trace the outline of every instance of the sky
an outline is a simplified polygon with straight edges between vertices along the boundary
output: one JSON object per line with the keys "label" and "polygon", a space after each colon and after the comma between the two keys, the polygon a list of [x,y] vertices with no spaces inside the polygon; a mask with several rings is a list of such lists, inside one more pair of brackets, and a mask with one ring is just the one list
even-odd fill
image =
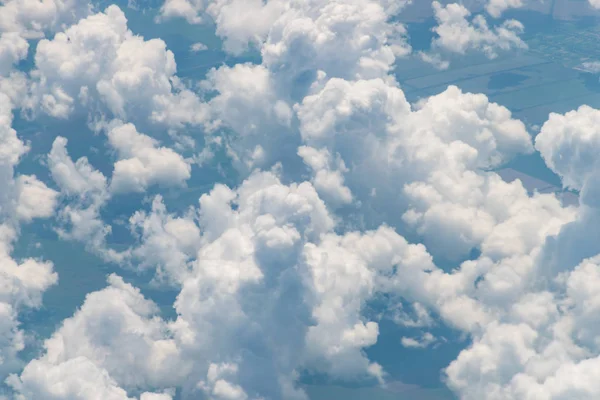
{"label": "sky", "polygon": [[0,400],[565,400],[600,399],[600,156],[600,2],[596,0],[91,0],[5,0],[0,3]]}

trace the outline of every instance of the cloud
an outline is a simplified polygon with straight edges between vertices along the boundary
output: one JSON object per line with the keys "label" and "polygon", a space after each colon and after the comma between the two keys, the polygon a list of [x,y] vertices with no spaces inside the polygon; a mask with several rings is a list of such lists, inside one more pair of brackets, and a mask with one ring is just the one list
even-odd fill
{"label": "cloud", "polygon": [[16,0],[8,0],[3,2],[0,8],[0,31],[7,32],[17,33],[22,37],[27,39],[42,38],[47,31],[54,32],[59,31],[76,22],[90,13],[92,7],[90,3],[86,1],[72,0],[52,0],[41,2],[35,2]]}
{"label": "cloud", "polygon": [[422,59],[440,67],[447,68],[447,63],[440,61],[441,56],[456,54],[463,55],[471,51],[481,51],[490,59],[496,58],[500,51],[507,51],[515,49],[527,49],[526,45],[519,36],[523,32],[524,28],[522,24],[515,20],[506,20],[501,25],[490,28],[483,15],[477,15],[470,20],[471,12],[461,4],[455,3],[448,4],[444,6],[435,0],[432,4],[434,9],[434,14],[438,25],[432,29],[437,36],[432,40],[430,54],[424,52]]}
{"label": "cloud", "polygon": [[[519,207],[508,207],[520,199],[526,204],[536,200],[540,206],[526,205],[526,209],[539,209],[539,222],[547,218],[541,212],[546,209],[552,214],[562,212],[559,202],[551,196],[542,196],[531,199],[519,181],[507,184],[498,175],[483,170],[503,164],[515,154],[532,152],[532,144],[523,124],[511,118],[509,110],[489,101],[485,96],[465,93],[454,87],[423,101],[414,109],[407,103],[401,90],[380,80],[350,82],[333,78],[325,84],[322,90],[304,98],[302,104],[296,107],[303,142],[316,149],[323,149],[320,154],[336,155],[347,167],[336,170],[349,190],[361,203],[362,210],[375,209],[383,222],[412,225],[423,237],[430,251],[452,257],[468,253],[471,248],[483,246],[493,252],[503,248],[497,244],[507,240],[509,226],[511,234],[524,240],[530,236],[520,234],[514,218],[524,218],[527,214]],[[312,169],[319,164],[314,159]],[[493,202],[506,205],[498,207]]]}
{"label": "cloud", "polygon": [[190,23],[195,24],[202,22],[200,14],[203,10],[205,6],[205,0],[165,0],[165,1],[161,8],[161,17],[166,19],[179,17],[184,18]]}
{"label": "cloud", "polygon": [[87,249],[110,261],[121,261],[125,255],[106,248],[106,238],[112,230],[111,226],[104,223],[100,215],[101,210],[110,198],[107,178],[99,171],[90,165],[86,157],[81,157],[74,163],[66,149],[68,142],[66,138],[58,136],[54,141],[48,157],[48,165],[54,182],[60,187],[61,197],[67,200],[59,210],[57,217],[60,224],[56,230],[61,238],[68,240],[77,240],[85,243]]}
{"label": "cloud", "polygon": [[117,152],[119,159],[114,165],[114,170],[111,182],[110,191],[121,193],[131,191],[143,192],[150,186],[156,184],[163,186],[183,186],[191,175],[191,167],[181,156],[171,149],[166,147],[159,147],[158,141],[148,136],[138,132],[133,124],[123,124],[117,120],[108,130],[107,134],[109,143]]}
{"label": "cloud", "polygon": [[[0,87],[0,176],[0,259],[0,352],[0,380],[19,367],[19,352],[25,348],[25,333],[20,329],[19,313],[27,309],[35,309],[41,307],[43,293],[57,282],[57,276],[53,269],[53,263],[44,260],[24,257],[18,260],[12,257],[13,248],[18,240],[21,224],[30,222],[36,218],[45,218],[53,215],[58,194],[32,175],[15,175],[15,170],[24,154],[29,151],[29,146],[20,139],[12,127],[14,102],[10,90],[16,89],[9,81],[7,86],[3,81]],[[17,37],[14,46],[21,46]],[[8,36],[2,36],[1,42]]]}
{"label": "cloud", "polygon": [[109,286],[101,291],[90,293],[81,307],[72,317],[63,321],[62,325],[44,344],[45,352],[43,356],[30,362],[19,376],[11,378],[13,387],[26,398],[54,399],[59,398],[83,398],[103,398],[128,399],[123,387],[129,390],[136,389],[140,390],[157,387],[167,387],[178,384],[189,368],[182,362],[178,348],[171,338],[165,335],[168,326],[156,315],[158,310],[155,304],[142,296],[139,291],[114,274],[108,277]]}
{"label": "cloud", "polygon": [[[363,311],[371,300],[386,296],[388,312],[397,310],[395,321],[411,331],[399,340],[406,347],[424,348],[436,342],[432,334],[415,329],[444,324],[467,335],[472,342],[445,371],[448,385],[463,399],[562,398],[594,398],[598,348],[595,284],[598,278],[597,244],[597,166],[594,160],[596,111],[586,107],[565,115],[551,115],[534,145],[565,186],[581,190],[580,207],[565,207],[554,194],[529,193],[520,181],[506,182],[494,171],[516,155],[535,151],[525,125],[484,95],[463,92],[454,86],[411,105],[390,73],[397,58],[409,53],[404,27],[391,22],[394,2],[363,0],[340,2],[220,1],[209,3],[170,0],[163,5],[163,17],[183,16],[193,23],[210,14],[228,52],[238,54],[253,45],[262,53],[262,63],[225,66],[212,70],[200,87],[212,96],[205,104],[177,80],[174,58],[160,39],[146,40],[131,33],[121,10],[114,6],[86,18],[38,46],[27,107],[59,117],[90,111],[122,119],[102,127],[117,158],[112,176],[104,176],[83,157],[74,161],[67,152],[67,139],[55,138],[47,163],[60,194],[32,176],[14,176],[14,167],[28,148],[10,127],[13,107],[21,97],[20,80],[3,97],[0,160],[1,183],[10,189],[1,195],[0,245],[6,293],[0,292],[2,357],[12,361],[24,343],[18,327],[19,308],[40,306],[43,291],[57,280],[50,263],[32,260],[17,263],[9,256],[21,222],[52,215],[57,204],[60,237],[84,242],[89,250],[143,272],[154,269],[156,282],[178,290],[173,320],[160,318],[156,305],[119,277],[110,275],[108,288],[89,294],[81,307],[45,342],[44,353],[8,382],[25,399],[126,399],[139,394],[141,400],[170,399],[176,386],[183,398],[254,399],[266,398],[307,399],[298,384],[300,371],[324,374],[334,379],[385,381],[387,372],[364,351],[378,341],[380,323]],[[206,125],[214,143],[221,142],[242,174],[239,185],[217,184],[187,211],[171,210],[160,195],[128,220],[136,243],[122,254],[111,250],[105,240],[111,229],[100,214],[115,194],[125,189],[142,192],[154,185],[184,185],[192,173],[188,161],[144,132],[150,124],[174,129],[189,124]],[[482,51],[492,58],[497,52],[523,46],[518,36],[523,27],[512,21],[491,29],[481,15],[471,19],[464,6],[434,4],[439,24],[431,58],[444,64],[443,54]],[[6,41],[5,64],[11,66],[23,56],[22,42],[12,49]],[[441,269],[433,260],[442,260],[452,268]],[[401,233],[421,241],[411,244]]]}
{"label": "cloud", "polygon": [[560,176],[565,187],[581,191],[585,182],[596,169],[596,154],[595,150],[600,144],[600,132],[595,128],[600,120],[600,111],[584,105],[577,110],[571,111],[563,115],[554,113],[550,114],[536,139],[536,148],[544,159],[549,168]]}
{"label": "cloud", "polygon": [[48,218],[53,216],[57,204],[58,192],[47,187],[44,183],[40,181],[34,176],[21,175],[17,178],[18,196],[16,212],[19,219],[28,222],[35,218]]}
{"label": "cloud", "polygon": [[196,42],[190,46],[190,51],[195,53],[207,50],[208,48],[205,44],[200,42]]}
{"label": "cloud", "polygon": [[138,269],[153,268],[159,281],[175,283],[185,280],[192,267],[191,263],[202,245],[200,228],[196,225],[193,214],[180,217],[174,217],[168,213],[161,196],[156,196],[153,201],[150,213],[139,211],[132,215],[129,221],[132,231],[141,244],[131,252]]}
{"label": "cloud", "polygon": [[15,32],[5,32],[0,35],[0,75],[6,75],[13,68],[15,64],[27,57],[29,46],[28,42]]}
{"label": "cloud", "polygon": [[590,289],[595,285],[598,278],[597,260],[591,259],[584,261],[573,270],[564,274],[555,293],[541,291],[528,293],[503,317],[503,321],[486,326],[483,335],[477,335],[472,346],[462,352],[448,368],[449,384],[465,399],[488,398],[537,398],[552,399],[573,398],[592,399],[598,395],[597,387],[592,383],[594,379],[593,369],[598,365],[598,350],[594,325],[597,309],[595,296]]}
{"label": "cloud", "polygon": [[[118,387],[105,370],[101,369],[84,357],[77,357],[64,362],[58,365],[49,364],[41,361],[35,360],[28,364],[20,377],[13,376],[7,381],[17,393],[16,400],[22,400],[33,398],[44,400],[74,399],[81,400],[91,400],[99,398],[110,400],[132,400],[122,388]],[[171,396],[167,394],[143,393],[139,400],[172,400]]]}
{"label": "cloud", "polygon": [[[193,376],[201,379],[199,386],[187,386],[190,396],[195,389],[211,393],[222,390],[241,399],[254,395],[293,398],[306,398],[296,387],[296,369],[303,367],[329,373],[339,377],[368,376],[382,377],[381,367],[366,358],[361,349],[376,343],[378,323],[361,321],[360,309],[375,292],[377,269],[391,271],[394,261],[403,258],[396,252],[411,251],[412,247],[388,228],[363,234],[353,233],[342,237],[333,233],[333,220],[310,183],[283,185],[273,172],[254,173],[235,191],[219,184],[209,194],[201,196],[198,217],[199,228],[195,228],[193,213],[180,217],[166,215],[160,199],[155,199],[151,214],[137,213],[130,221],[142,231],[140,246],[132,253],[144,260],[144,266],[153,264],[163,274],[169,274],[181,289],[175,304],[178,317],[170,326],[184,353],[195,359]],[[269,355],[269,365],[245,352],[246,346],[261,346]],[[224,369],[230,374],[220,384],[210,371]],[[256,376],[257,364],[261,373],[272,377],[267,385]],[[330,274],[338,276],[334,281],[327,278]],[[377,248],[385,249],[385,256]]]}
{"label": "cloud", "polygon": [[586,72],[595,73],[599,73],[600,71],[600,62],[598,61],[589,61],[591,62],[586,62],[582,63],[582,67]]}
{"label": "cloud", "polygon": [[486,6],[486,10],[489,14],[495,18],[499,18],[502,14],[505,11],[512,8],[520,8],[524,6],[524,0],[490,0]]}
{"label": "cloud", "polygon": [[427,332],[420,337],[415,338],[407,337],[401,337],[401,343],[404,347],[413,348],[427,348],[432,344],[436,342],[436,339],[431,333]]}
{"label": "cloud", "polygon": [[188,124],[202,124],[204,112],[202,104],[194,93],[181,85],[175,76],[176,66],[173,53],[166,49],[166,44],[160,39],[146,40],[133,34],[127,27],[127,21],[123,12],[116,5],[111,5],[106,10],[83,19],[63,32],[58,33],[52,40],[43,39],[38,44],[35,55],[35,69],[31,72],[32,82],[28,108],[36,111],[40,110],[56,118],[66,118],[82,106],[104,110],[115,117],[144,122],[149,121],[175,128]]}

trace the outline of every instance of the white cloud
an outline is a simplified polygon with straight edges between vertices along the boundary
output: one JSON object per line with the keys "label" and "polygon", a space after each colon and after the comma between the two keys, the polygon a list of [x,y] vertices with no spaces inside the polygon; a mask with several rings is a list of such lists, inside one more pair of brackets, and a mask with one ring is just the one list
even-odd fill
{"label": "white cloud", "polygon": [[21,37],[15,32],[5,32],[0,35],[0,75],[6,75],[14,66],[18,62],[26,58],[28,53],[29,45],[27,41]]}
{"label": "white cloud", "polygon": [[100,216],[100,211],[110,198],[107,179],[102,173],[91,166],[86,157],[81,157],[74,163],[66,149],[67,139],[59,136],[54,140],[51,151],[48,155],[48,165],[53,179],[61,190],[61,195],[68,200],[64,206],[60,208],[57,216],[60,224],[57,230],[62,239],[82,241],[89,250],[100,255],[109,261],[121,261],[125,255],[106,248],[106,237],[111,231],[111,227],[103,222]]}
{"label": "white cloud", "polygon": [[[142,296],[138,290],[127,284],[118,276],[112,275],[108,277],[109,286],[101,291],[88,294],[84,303],[74,316],[64,321],[62,325],[45,344],[45,355],[28,363],[20,375],[11,377],[9,382],[22,398],[51,399],[130,399],[123,388],[138,389],[169,386],[178,383],[186,372],[185,365],[180,362],[180,355],[175,343],[165,334],[167,330],[164,322],[156,316],[157,306]],[[140,399],[170,400],[171,396],[167,394],[144,393]]]}
{"label": "white cloud", "polygon": [[600,73],[600,61],[588,61],[590,62],[586,62],[582,63],[582,68],[587,72],[596,73]]}
{"label": "white cloud", "polygon": [[347,171],[343,161],[337,160],[336,166],[332,169],[329,164],[333,164],[330,153],[325,149],[319,151],[311,147],[305,146],[298,147],[298,154],[303,160],[314,172],[313,183],[319,194],[331,203],[337,205],[339,205],[352,202],[352,195],[350,191],[344,184],[344,179],[341,173]]}
{"label": "white cloud", "polygon": [[[511,246],[528,246],[548,234],[546,227],[533,236],[518,233],[528,223],[522,218],[532,218],[527,210],[536,210],[537,221],[556,222],[553,232],[566,220],[572,219],[572,213],[562,211],[559,202],[550,195],[530,198],[520,182],[506,183],[497,175],[483,170],[500,165],[516,154],[532,152],[531,140],[522,122],[512,119],[509,110],[489,101],[485,96],[465,93],[454,87],[423,101],[412,110],[400,89],[381,80],[349,82],[333,78],[326,83],[321,91],[306,97],[296,110],[300,123],[300,132],[305,143],[317,149],[325,145],[328,154],[337,154],[347,167],[335,170],[343,177],[343,181],[361,203],[363,210],[371,208],[381,215],[382,221],[397,223],[399,216],[423,236],[430,251],[452,257],[466,254],[473,247],[483,246],[489,253],[510,252],[502,249],[509,237],[518,238]],[[510,206],[520,200],[523,206]],[[555,220],[548,215],[557,215]]]}
{"label": "white cloud", "polygon": [[173,53],[166,49],[166,44],[160,39],[145,40],[128,29],[124,13],[117,6],[111,5],[103,12],[89,16],[49,40],[44,39],[38,43],[35,56],[35,70],[31,72],[32,86],[29,107],[35,110],[39,109],[55,117],[66,118],[79,106],[93,108],[99,106],[116,117],[144,122],[149,121],[173,127],[179,127],[185,124],[201,124],[204,117],[204,108],[195,94],[181,85],[175,77],[176,65]]}
{"label": "white cloud", "polygon": [[577,110],[571,111],[563,115],[551,113],[548,120],[542,127],[540,133],[536,138],[536,148],[540,153],[549,167],[560,176],[565,187],[577,190],[581,190],[586,180],[593,172],[599,168],[597,164],[596,150],[600,145],[600,131],[597,127],[600,120],[600,111],[584,105]]}
{"label": "white cloud", "polygon": [[[564,116],[552,116],[536,140],[536,148],[565,184],[582,190],[581,207],[564,208],[554,195],[528,193],[519,180],[507,184],[493,170],[517,154],[534,151],[525,125],[483,95],[464,93],[454,87],[411,106],[389,72],[397,57],[409,52],[402,27],[390,23],[392,1],[272,2],[225,0],[210,3],[170,0],[163,5],[163,17],[182,16],[196,24],[205,12],[213,18],[227,50],[237,54],[253,44],[260,49],[264,63],[221,67],[210,72],[202,88],[218,92],[206,106],[176,80],[174,59],[161,40],[144,41],[129,31],[123,14],[116,6],[83,20],[38,48],[32,98],[53,116],[67,116],[78,107],[103,107],[124,120],[148,120],[177,127],[191,122],[229,130],[222,143],[248,177],[236,188],[217,185],[188,212],[171,214],[159,195],[149,210],[136,212],[129,221],[138,243],[126,253],[109,252],[105,240],[111,229],[99,218],[114,189],[126,187],[141,191],[153,184],[184,184],[191,172],[185,159],[127,123],[110,126],[106,134],[119,159],[110,180],[82,158],[74,162],[66,152],[66,138],[56,138],[49,156],[50,171],[68,204],[59,211],[62,237],[81,240],[111,260],[130,262],[141,270],[155,267],[158,283],[166,282],[181,290],[174,305],[177,316],[172,322],[158,318],[156,307],[132,287],[113,275],[106,289],[89,295],[81,308],[45,343],[46,352],[9,381],[24,399],[129,399],[127,391],[162,391],[178,385],[189,398],[204,396],[219,399],[279,398],[307,399],[297,385],[298,371],[308,369],[346,380],[365,376],[383,381],[386,372],[363,351],[377,342],[380,325],[363,314],[367,302],[382,293],[390,296],[390,310],[409,303],[414,316],[400,313],[395,320],[408,328],[431,326],[436,319],[471,336],[472,342],[446,370],[449,386],[465,399],[562,398],[594,398],[598,348],[595,286],[599,269],[596,258],[579,263],[584,252],[598,253],[597,172],[594,154],[595,111],[584,108]],[[473,18],[461,5],[435,5],[440,24],[432,58],[445,62],[438,55],[480,50],[490,55],[521,45],[515,21],[491,29],[481,16]],[[18,269],[9,255],[16,231],[4,223],[2,233],[10,289],[0,299],[2,349],[12,358],[23,344],[15,313],[19,306],[39,306],[41,294],[55,279],[50,264],[27,260]],[[23,189],[3,195],[0,204],[8,214],[16,207],[22,220],[51,215],[57,194],[29,175],[16,179]],[[2,181],[13,182],[13,167],[27,148],[7,123],[0,135],[9,150],[0,153]],[[350,202],[372,231],[350,231],[330,210]],[[436,340],[431,333],[399,339],[404,346],[425,348]],[[310,182],[297,182],[299,173],[287,171],[302,160],[311,172]],[[434,265],[432,255],[457,261],[448,273]],[[411,230],[427,244],[409,244],[396,230]],[[170,391],[142,393],[141,400],[171,399]],[[546,290],[539,283],[560,271],[567,271]],[[569,263],[551,251],[555,247],[571,250]],[[478,259],[461,262],[474,247],[482,252]],[[0,115],[8,123],[12,117],[8,111]],[[21,58],[16,50],[6,60]],[[276,166],[271,172],[251,171]],[[4,95],[11,103],[16,94]]]}
{"label": "white cloud", "polygon": [[19,326],[19,313],[28,308],[37,308],[41,307],[43,293],[57,282],[57,276],[53,269],[53,264],[39,259],[25,258],[18,260],[13,259],[11,253],[19,235],[21,222],[29,222],[34,219],[52,216],[56,201],[56,193],[33,176],[22,175],[15,177],[15,168],[24,154],[29,150],[29,146],[20,139],[12,127],[14,103],[10,93],[5,95],[4,89],[14,89],[10,82],[5,86],[3,81],[0,87],[0,174],[0,225],[0,315],[0,379],[6,378],[6,374],[19,367],[18,353],[25,347],[24,333]]}
{"label": "white cloud", "polygon": [[107,134],[110,145],[117,151],[119,159],[114,165],[114,170],[111,182],[111,191],[121,193],[131,191],[143,192],[150,186],[156,184],[163,186],[183,186],[191,175],[191,166],[177,153],[168,147],[159,147],[158,141],[148,136],[138,132],[133,124],[123,124],[117,120],[108,130]]}
{"label": "white cloud", "polygon": [[[44,400],[94,400],[99,398],[109,400],[136,400],[127,396],[126,392],[115,383],[105,370],[99,368],[89,360],[84,357],[77,357],[68,360],[58,365],[50,364],[44,361],[34,360],[28,364],[20,377],[11,376],[7,382],[19,393],[15,396],[17,400],[37,399]],[[171,400],[172,396],[164,394],[143,393],[139,400]]]}
{"label": "white cloud", "polygon": [[515,8],[520,8],[524,6],[524,0],[489,0],[488,4],[486,5],[486,9],[489,14],[496,18],[500,17],[502,13],[508,9]]}
{"label": "white cloud", "polygon": [[415,338],[409,337],[401,337],[401,343],[404,347],[413,348],[428,348],[431,344],[435,343],[436,339],[431,333],[427,332],[420,337]]}
{"label": "white cloud", "polygon": [[523,297],[504,318],[505,322],[487,325],[482,335],[476,335],[473,345],[463,351],[447,370],[450,384],[464,399],[519,398],[559,399],[568,398],[594,399],[598,394],[594,371],[598,362],[598,344],[595,325],[597,310],[597,299],[593,287],[598,282],[599,270],[596,258],[583,262],[572,271],[565,274],[560,281],[555,294],[547,292],[532,292]]}
{"label": "white cloud", "polygon": [[[179,316],[171,326],[185,354],[197,360],[201,357],[212,365],[196,362],[192,376],[201,376],[200,390],[212,393],[220,389],[237,399],[258,391],[254,376],[259,360],[242,356],[244,343],[259,343],[266,348],[276,366],[268,368],[262,373],[275,374],[271,384],[259,390],[259,395],[292,398],[304,398],[295,388],[295,370],[302,366],[347,378],[366,375],[382,379],[382,368],[366,358],[362,349],[376,343],[379,325],[373,321],[364,321],[361,316],[362,306],[378,291],[403,291],[410,295],[410,284],[401,283],[404,277],[432,267],[430,258],[421,246],[410,245],[389,228],[363,234],[353,233],[341,236],[332,233],[333,221],[310,183],[283,185],[272,172],[255,173],[236,190],[217,185],[211,193],[201,197],[198,221],[200,229],[196,228],[191,214],[181,217],[168,216],[159,198],[155,200],[151,214],[137,213],[131,222],[142,231],[141,245],[132,253],[178,280],[181,290],[175,306]],[[235,373],[218,384],[219,378],[210,379],[210,371],[223,363],[235,366]],[[394,281],[389,279],[396,263],[402,264]],[[413,292],[413,297],[430,301],[431,296]],[[244,331],[247,324],[253,325],[252,332]]]}
{"label": "white cloud", "polygon": [[195,53],[207,50],[208,48],[204,43],[200,42],[196,42],[190,46],[190,51]]}
{"label": "white cloud", "polygon": [[129,222],[141,245],[135,248],[131,255],[136,259],[136,266],[141,269],[154,268],[158,279],[170,282],[180,282],[184,281],[191,268],[191,262],[195,257],[202,243],[200,230],[194,220],[194,214],[181,217],[174,217],[168,214],[161,197],[157,196],[153,201],[150,213],[139,211],[132,216]]}
{"label": "white cloud", "polygon": [[57,283],[57,276],[53,269],[52,263],[30,258],[18,262],[11,257],[12,248],[17,236],[16,230],[4,222],[0,226],[0,313],[2,317],[0,325],[0,378],[6,377],[6,373],[11,371],[18,367],[18,352],[24,348],[24,340],[23,333],[19,328],[18,313],[26,308],[41,308],[42,294],[51,286]]}
{"label": "white cloud", "polygon": [[17,178],[18,204],[16,210],[17,215],[19,219],[28,222],[35,218],[48,218],[54,215],[54,211],[57,203],[58,193],[54,190],[49,188],[34,176],[21,175]]}
{"label": "white cloud", "polygon": [[202,19],[200,15],[205,6],[205,0],[165,0],[165,1],[161,8],[161,18],[175,18],[177,17],[184,18],[190,23],[195,24],[202,22]]}
{"label": "white cloud", "polygon": [[507,51],[515,49],[527,49],[526,45],[519,36],[523,32],[524,28],[522,24],[515,20],[506,20],[500,26],[490,27],[482,15],[477,15],[470,20],[471,13],[466,7],[457,3],[448,4],[444,6],[435,0],[432,4],[434,9],[434,14],[438,25],[432,29],[437,36],[432,40],[430,54],[426,53],[422,56],[423,60],[431,62],[440,67],[447,67],[447,63],[439,61],[442,56],[455,54],[464,55],[470,51],[481,51],[490,59],[496,58],[500,51]]}
{"label": "white cloud", "polygon": [[41,1],[19,0],[5,0],[0,7],[0,31],[18,33],[25,38],[42,38],[47,31],[55,32],[63,29],[73,23],[84,17],[91,12],[91,4],[87,1],[83,0],[53,0]]}

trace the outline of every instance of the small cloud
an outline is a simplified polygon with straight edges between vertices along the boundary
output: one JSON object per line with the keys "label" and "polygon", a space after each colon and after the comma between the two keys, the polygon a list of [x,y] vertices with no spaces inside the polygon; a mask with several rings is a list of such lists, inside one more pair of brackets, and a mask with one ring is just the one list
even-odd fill
{"label": "small cloud", "polygon": [[424,348],[429,347],[432,343],[436,342],[436,338],[431,333],[427,332],[419,338],[402,337],[401,342],[402,346],[410,348]]}
{"label": "small cloud", "polygon": [[583,71],[595,74],[600,73],[600,61],[591,61],[589,62],[585,62],[582,64],[580,69],[584,70]]}
{"label": "small cloud", "polygon": [[196,43],[195,43],[190,46],[190,51],[195,53],[207,50],[208,48],[204,43],[198,42]]}

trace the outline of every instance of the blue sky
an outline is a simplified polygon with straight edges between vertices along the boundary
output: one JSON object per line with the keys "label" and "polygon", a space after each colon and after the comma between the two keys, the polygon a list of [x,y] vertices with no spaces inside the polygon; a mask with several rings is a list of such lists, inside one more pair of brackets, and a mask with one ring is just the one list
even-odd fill
{"label": "blue sky", "polygon": [[253,0],[37,1],[7,0],[0,7],[0,359],[0,399],[82,400],[435,399],[597,399],[600,393],[596,372],[600,352],[598,330],[600,267],[597,224],[600,135],[599,3],[594,0],[515,1]]}

